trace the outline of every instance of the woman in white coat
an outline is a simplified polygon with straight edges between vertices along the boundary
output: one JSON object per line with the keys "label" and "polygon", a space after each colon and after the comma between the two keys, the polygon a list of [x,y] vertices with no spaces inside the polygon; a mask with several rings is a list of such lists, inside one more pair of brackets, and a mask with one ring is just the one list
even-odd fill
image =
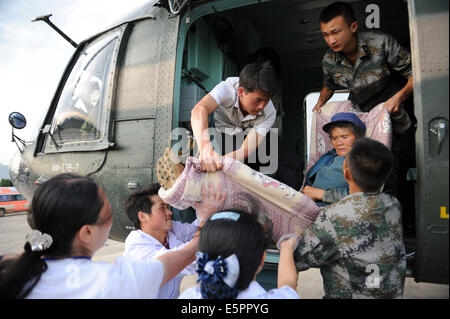
{"label": "woman in white coat", "polygon": [[91,258],[97,250],[104,246],[109,234],[112,224],[111,206],[104,192],[92,179],[69,174],[61,174],[40,185],[34,195],[29,216],[29,224],[33,230],[28,236],[24,247],[24,251],[16,260],[0,263],[0,298],[155,298],[160,287],[164,285],[194,260],[198,244],[197,236],[180,250],[160,256],[155,260],[140,262],[130,262],[119,256],[113,264],[102,262],[93,262]]}
{"label": "woman in white coat", "polygon": [[262,270],[266,254],[265,250],[271,234],[267,234],[263,226],[258,221],[258,215],[261,209],[250,209],[250,213],[235,210],[215,213],[205,224],[200,234],[199,251],[196,259],[199,286],[190,287],[180,295],[179,299],[298,299],[299,297],[296,291],[297,281],[297,272],[295,266],[293,252],[299,238],[297,234],[291,234],[280,239],[280,257],[277,288],[266,291],[256,280],[256,275]]}

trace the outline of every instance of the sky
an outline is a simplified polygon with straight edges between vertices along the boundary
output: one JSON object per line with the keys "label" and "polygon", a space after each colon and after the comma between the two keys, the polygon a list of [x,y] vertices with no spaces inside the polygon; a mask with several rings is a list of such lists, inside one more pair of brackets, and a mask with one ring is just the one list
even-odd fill
{"label": "sky", "polygon": [[17,150],[16,145],[11,142],[11,127],[8,120],[8,115],[12,112],[20,112],[27,118],[27,126],[21,130],[15,130],[15,134],[25,140],[33,140],[43,120],[65,67],[76,49],[71,45],[44,22],[30,22],[34,17],[51,14],[50,20],[77,43],[97,33],[137,7],[149,1],[146,0],[0,0],[0,155],[0,164],[9,165],[11,159]]}

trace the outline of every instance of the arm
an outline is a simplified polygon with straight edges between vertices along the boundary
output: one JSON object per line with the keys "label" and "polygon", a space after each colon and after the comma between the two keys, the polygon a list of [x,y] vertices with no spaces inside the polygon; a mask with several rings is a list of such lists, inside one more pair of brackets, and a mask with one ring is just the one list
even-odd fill
{"label": "arm", "polygon": [[242,162],[251,154],[255,151],[262,142],[264,140],[264,136],[259,135],[254,129],[251,129],[249,133],[242,144],[240,148],[234,151],[224,155],[224,156],[233,158]]}
{"label": "arm", "polygon": [[390,113],[394,113],[398,111],[401,104],[409,97],[413,90],[413,79],[411,76],[408,80],[408,81],[404,87],[394,95],[385,102],[385,108],[386,106],[389,112]]}
{"label": "arm", "polygon": [[280,244],[281,248],[280,253],[280,258],[278,270],[277,284],[277,288],[288,286],[295,290],[297,289],[298,273],[295,266],[294,257],[294,248],[298,240],[299,236],[295,236],[284,241]]}
{"label": "arm", "polygon": [[200,158],[202,170],[210,172],[213,172],[222,168],[221,158],[214,150],[211,143],[208,131],[208,116],[219,106],[211,95],[207,94],[197,103],[191,112],[191,125],[193,132],[200,154]]}
{"label": "arm", "polygon": [[198,249],[198,245],[199,237],[197,233],[193,240],[188,243],[181,249],[163,254],[156,259],[160,261],[163,265],[164,269],[164,276],[162,281],[160,287],[164,286],[166,283],[172,279],[185,268],[191,264],[195,259],[195,254]]}
{"label": "arm", "polygon": [[333,75],[336,72],[335,67],[335,54],[330,48],[325,54],[322,61],[323,81],[323,87],[320,93],[320,95],[317,103],[313,110],[314,111],[321,112],[320,109],[333,95],[335,90],[341,89],[345,88],[335,82]]}
{"label": "arm", "polygon": [[309,197],[314,201],[322,201],[325,191],[325,190],[310,186],[304,186],[304,187],[301,192]]}
{"label": "arm", "polygon": [[330,264],[340,259],[341,255],[339,248],[339,243],[335,236],[335,231],[333,225],[327,215],[329,209],[325,208],[319,212],[315,222],[310,227],[305,230],[299,243],[294,253],[296,265],[296,270],[301,271],[306,270],[312,267],[315,268],[320,268],[321,266]]}
{"label": "arm", "polygon": [[[198,248],[199,229],[198,228],[193,239],[182,247],[177,247],[167,252],[163,248],[158,252],[163,254],[156,258],[162,262],[164,267],[164,277],[161,286],[162,286],[191,264],[195,259],[195,253]],[[195,204],[194,206],[197,210],[199,222],[199,228],[203,226],[207,219],[220,208],[222,207],[227,194],[222,192],[219,186],[215,189],[213,184],[209,182],[208,188],[204,185],[202,185],[202,202]]]}
{"label": "arm", "polygon": [[197,217],[199,221],[199,227],[203,226],[203,225],[213,214],[217,212],[223,207],[226,197],[226,192],[222,192],[219,183],[216,189],[212,182],[209,182],[207,187],[203,182],[201,187],[202,197],[202,202],[197,202],[193,205],[197,212]]}
{"label": "arm", "polygon": [[251,154],[256,151],[256,150],[264,140],[269,133],[276,119],[277,113],[272,101],[270,100],[263,111],[266,113],[266,118],[260,123],[252,128],[247,135],[240,148],[234,151],[224,155],[225,156],[233,158],[242,162]]}
{"label": "arm", "polygon": [[320,94],[319,98],[317,103],[313,109],[313,111],[321,112],[320,109],[333,95],[334,94],[334,90],[327,88],[329,87],[324,86],[321,91]]}
{"label": "arm", "polygon": [[314,201],[320,201],[331,204],[337,202],[341,199],[345,197],[349,194],[348,188],[344,187],[338,187],[325,190],[317,188],[310,186],[305,186],[301,192],[309,197]]}
{"label": "arm", "polygon": [[410,95],[413,89],[412,67],[411,60],[410,52],[405,48],[401,46],[395,38],[388,34],[386,34],[384,45],[384,50],[388,66],[405,77],[408,81],[404,87],[393,96],[385,102],[385,106],[387,106],[389,113],[394,113],[398,110],[400,106]]}

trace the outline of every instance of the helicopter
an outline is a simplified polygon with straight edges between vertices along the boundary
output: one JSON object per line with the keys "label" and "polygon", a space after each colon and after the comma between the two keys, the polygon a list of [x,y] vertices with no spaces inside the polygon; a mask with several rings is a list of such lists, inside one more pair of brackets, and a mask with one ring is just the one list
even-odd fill
{"label": "helicopter", "polygon": [[[153,0],[128,14],[109,27],[78,43],[68,40],[76,49],[65,69],[41,126],[33,141],[25,141],[16,136],[14,129],[24,128],[27,119],[17,111],[9,116],[13,128],[12,139],[19,148],[10,165],[11,179],[16,188],[30,201],[39,184],[60,173],[71,173],[94,177],[105,191],[112,205],[114,221],[110,234],[111,239],[123,241],[134,227],[123,210],[122,202],[130,193],[145,185],[157,182],[155,170],[157,159],[162,157],[166,147],[177,140],[171,135],[175,128],[189,128],[190,112],[196,103],[218,83],[230,76],[237,76],[253,52],[262,47],[271,47],[278,53],[282,71],[282,105],[277,111],[276,125],[286,143],[306,161],[308,132],[306,128],[309,110],[304,102],[307,95],[322,88],[322,59],[327,47],[320,31],[318,19],[321,10],[334,1],[284,0]],[[448,84],[448,1],[430,0],[374,1],[347,1],[354,7],[361,29],[382,31],[392,35],[411,52],[414,84],[413,105],[408,111],[416,121],[410,137],[412,155],[404,164],[404,178],[399,181],[399,198],[402,205],[408,260],[407,274],[419,282],[448,283],[448,196],[449,186],[448,175],[449,153],[448,120],[449,105]],[[266,260],[265,269],[277,269],[276,251],[271,251]],[[189,212],[177,212],[173,218],[187,221],[193,218]],[[37,18],[50,24],[49,15]]]}

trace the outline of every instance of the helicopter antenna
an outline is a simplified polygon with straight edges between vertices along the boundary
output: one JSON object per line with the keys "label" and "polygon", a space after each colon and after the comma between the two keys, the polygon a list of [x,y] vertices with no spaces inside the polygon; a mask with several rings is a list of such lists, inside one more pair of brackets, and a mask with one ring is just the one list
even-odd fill
{"label": "helicopter antenna", "polygon": [[49,15],[45,15],[37,17],[31,20],[31,22],[42,21],[46,22],[50,27],[51,27],[74,47],[77,48],[78,44],[76,43],[71,39],[55,25],[50,21],[50,16],[51,18],[52,14],[47,14]]}

